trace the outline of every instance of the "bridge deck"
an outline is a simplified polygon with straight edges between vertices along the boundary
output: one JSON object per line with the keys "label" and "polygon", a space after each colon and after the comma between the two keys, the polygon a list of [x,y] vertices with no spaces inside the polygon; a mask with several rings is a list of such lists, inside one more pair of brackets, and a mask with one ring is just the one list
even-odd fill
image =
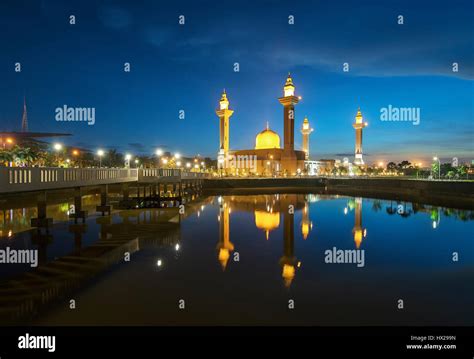
{"label": "bridge deck", "polygon": [[0,194],[16,193],[34,191],[50,190],[111,184],[130,183],[145,183],[156,184],[166,182],[176,182],[201,179],[207,176],[203,173],[181,171],[180,169],[138,169],[116,168],[68,168],[6,167],[0,167]]}

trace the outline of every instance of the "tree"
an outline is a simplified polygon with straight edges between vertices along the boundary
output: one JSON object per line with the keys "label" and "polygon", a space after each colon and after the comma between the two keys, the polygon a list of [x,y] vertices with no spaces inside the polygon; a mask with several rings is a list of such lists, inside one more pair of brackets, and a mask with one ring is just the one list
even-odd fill
{"label": "tree", "polygon": [[397,168],[397,164],[393,162],[389,162],[387,165],[387,170],[392,171],[396,170]]}
{"label": "tree", "polygon": [[406,160],[404,160],[398,164],[398,168],[401,169],[407,169],[412,167],[410,162]]}

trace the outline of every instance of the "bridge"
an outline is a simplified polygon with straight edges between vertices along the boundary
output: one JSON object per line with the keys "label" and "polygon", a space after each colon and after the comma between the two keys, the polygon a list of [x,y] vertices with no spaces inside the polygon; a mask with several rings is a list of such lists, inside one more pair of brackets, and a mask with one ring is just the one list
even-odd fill
{"label": "bridge", "polygon": [[10,193],[15,193],[50,190],[117,184],[134,183],[139,184],[178,183],[190,181],[199,181],[208,176],[207,174],[203,173],[185,171],[178,169],[134,169],[112,168],[41,168],[33,167],[29,168],[13,167],[4,167],[0,169],[0,195]]}
{"label": "bridge", "polygon": [[130,208],[129,187],[134,186],[137,190],[137,197],[140,198],[143,192],[143,197],[152,198],[158,201],[162,198],[181,198],[182,190],[200,190],[202,186],[202,180],[210,175],[204,173],[184,171],[180,169],[160,169],[156,168],[144,169],[116,168],[59,168],[37,167],[2,167],[0,171],[0,196],[30,193],[37,196],[38,218],[32,219],[32,227],[47,227],[52,224],[52,219],[46,217],[46,196],[49,191],[68,189],[74,190],[74,211],[69,215],[77,222],[78,218],[84,221],[87,214],[82,209],[82,197],[86,189],[94,187],[100,188],[101,198],[101,204],[97,207],[97,211],[110,213],[111,207],[108,203],[108,185],[120,185],[122,194],[122,204]]}

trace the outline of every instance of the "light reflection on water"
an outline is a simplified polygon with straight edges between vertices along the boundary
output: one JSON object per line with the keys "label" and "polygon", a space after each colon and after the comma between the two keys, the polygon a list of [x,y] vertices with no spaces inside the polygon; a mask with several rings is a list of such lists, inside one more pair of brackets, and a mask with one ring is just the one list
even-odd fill
{"label": "light reflection on water", "polygon": [[[413,203],[325,195],[276,194],[211,197],[187,206],[186,215],[171,223],[167,221],[175,214],[157,209],[122,211],[109,217],[89,219],[86,226],[77,225],[75,233],[68,223],[56,225],[51,232],[52,239],[46,247],[48,261],[97,241],[139,237],[139,251],[134,253],[130,262],[119,264],[78,293],[84,309],[72,312],[60,305],[38,319],[41,324],[294,324],[304,325],[429,324],[435,325],[474,324],[474,314],[469,308],[474,294],[473,277],[474,253],[473,249],[474,215],[472,211],[449,209]],[[352,264],[329,264],[325,262],[325,252],[334,248],[346,250],[365,250],[365,262],[363,268]],[[176,310],[178,298],[185,298],[189,304],[184,315]],[[396,304],[399,298],[404,298],[407,308],[403,312],[397,311]],[[289,311],[286,304],[290,298],[297,302],[297,310]],[[21,233],[15,239],[26,238],[26,233]],[[457,253],[459,260],[453,262],[453,253]]]}

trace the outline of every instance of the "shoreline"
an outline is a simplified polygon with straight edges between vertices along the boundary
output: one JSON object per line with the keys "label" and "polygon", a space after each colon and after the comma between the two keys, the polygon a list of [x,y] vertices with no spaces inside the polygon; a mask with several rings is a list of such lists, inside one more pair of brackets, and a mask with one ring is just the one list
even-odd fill
{"label": "shoreline", "polygon": [[276,178],[234,179],[205,179],[203,183],[203,194],[215,195],[222,194],[232,194],[283,193],[305,193],[336,194],[359,197],[415,202],[445,207],[474,210],[474,182],[453,182],[399,179],[335,178],[319,177],[315,178]]}

